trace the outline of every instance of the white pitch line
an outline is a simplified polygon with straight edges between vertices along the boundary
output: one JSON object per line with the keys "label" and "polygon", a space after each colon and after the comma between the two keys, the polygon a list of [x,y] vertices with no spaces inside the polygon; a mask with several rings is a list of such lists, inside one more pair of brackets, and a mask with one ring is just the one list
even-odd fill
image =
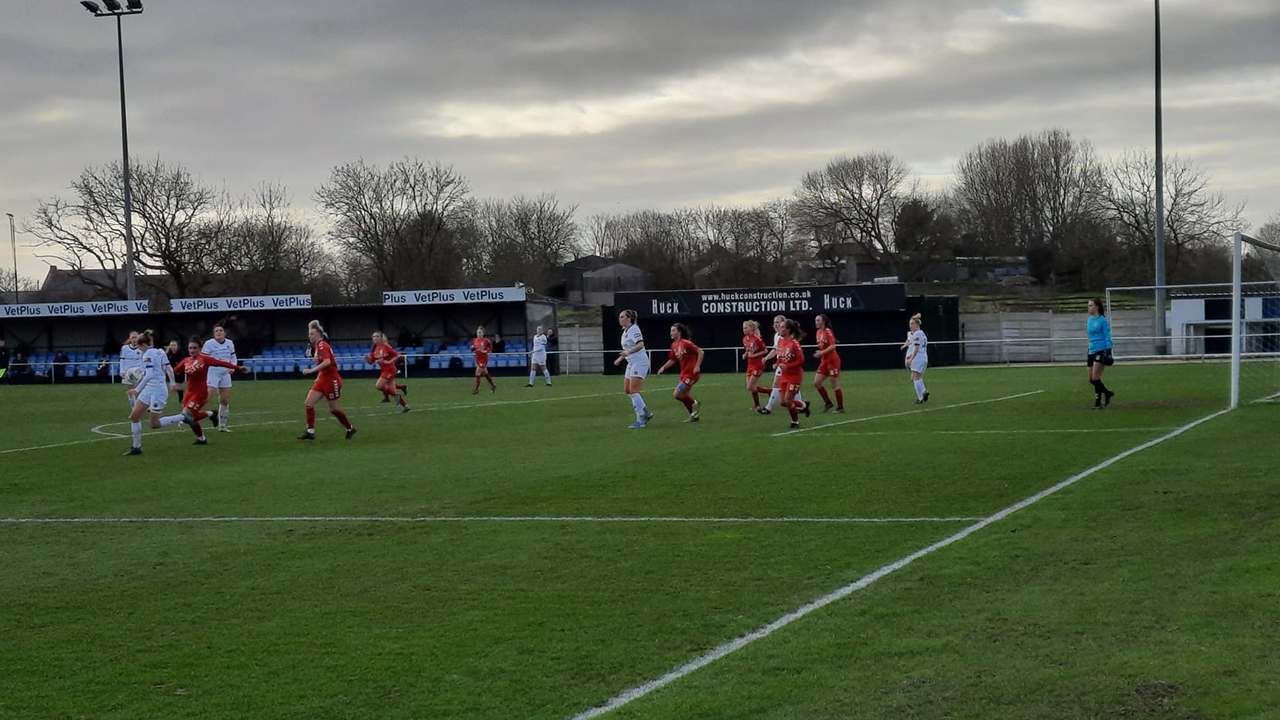
{"label": "white pitch line", "polygon": [[414,523],[501,523],[725,523],[758,524],[807,523],[817,524],[932,523],[970,522],[981,518],[976,517],[691,517],[669,516],[432,516],[397,517],[393,516],[193,516],[187,517],[175,516],[171,517],[98,517],[0,518],[0,524],[104,524],[151,523],[321,523],[325,522]]}
{"label": "white pitch line", "polygon": [[849,424],[866,422],[874,420],[906,416],[920,413],[993,403],[1036,395],[1044,392],[1044,390],[1028,392],[991,399],[967,402],[928,408],[928,407],[894,413],[863,417],[840,421],[772,434],[773,437],[786,436]]}
{"label": "white pitch line", "polygon": [[0,450],[0,455],[21,452],[49,449],[71,446],[75,445],[121,439],[121,437],[104,436],[95,438],[82,440],[36,446],[16,448]]}
{"label": "white pitch line", "polygon": [[1276,393],[1269,396],[1254,400],[1249,404],[1255,404],[1273,401],[1273,400],[1280,399],[1280,393]]}
{"label": "white pitch line", "polygon": [[1145,432],[1168,431],[1174,428],[1167,427],[1130,427],[1108,428],[1078,429],[1021,429],[999,430],[917,430],[895,431],[847,431],[832,433],[836,435],[847,436],[851,435],[862,436],[938,435],[998,435],[1021,434],[1081,434],[1131,432]]}
{"label": "white pitch line", "polygon": [[1228,413],[1227,408],[1182,426],[1164,435],[1129,449],[997,512],[940,541],[909,554],[866,575],[856,581],[818,598],[749,633],[713,649],[655,679],[622,692],[605,703],[572,716],[569,720],[587,720],[612,711],[676,681],[756,641],[766,637],[811,613],[843,598],[910,564],[916,560],[949,546],[994,523],[1128,457],[1178,436],[1202,424]]}

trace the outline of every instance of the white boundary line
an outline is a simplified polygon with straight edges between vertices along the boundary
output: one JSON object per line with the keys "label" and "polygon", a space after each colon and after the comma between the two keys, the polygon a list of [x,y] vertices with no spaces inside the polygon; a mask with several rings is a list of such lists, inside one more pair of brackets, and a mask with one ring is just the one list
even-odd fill
{"label": "white boundary line", "polygon": [[783,432],[773,433],[773,437],[786,436],[849,424],[866,422],[874,420],[905,416],[921,413],[999,402],[1041,394],[1045,390],[1038,390],[996,398],[960,403],[929,408],[924,408],[879,415],[863,417],[829,423]]}
{"label": "white boundary line", "polygon": [[698,517],[663,516],[448,516],[441,517],[423,516],[408,517],[381,516],[177,516],[173,517],[97,517],[39,518],[0,518],[0,524],[64,524],[194,523],[357,522],[386,523],[540,522],[555,523],[731,523],[754,524],[811,523],[816,524],[932,523],[969,522],[981,519],[977,517]]}
{"label": "white boundary line", "polygon": [[1255,404],[1273,401],[1273,400],[1280,399],[1280,393],[1276,393],[1269,396],[1251,401],[1250,405],[1251,404]]}
{"label": "white boundary line", "polygon": [[[414,412],[424,411],[441,411],[460,410],[507,405],[516,405],[612,396],[620,393],[614,392],[540,398],[528,400],[515,400],[493,401],[481,403],[464,403],[414,406]],[[57,448],[110,440],[127,439],[131,436],[111,432],[105,428],[129,425],[128,420],[102,424],[91,428],[90,432],[104,436],[83,440],[78,440],[37,446],[13,448],[0,450],[0,455],[22,452]],[[372,409],[368,412],[362,413],[352,410],[348,411],[349,415],[355,417],[379,417],[384,415],[391,416],[400,414],[390,410]],[[285,424],[297,422],[301,424],[300,417],[288,420],[232,424],[232,428]],[[292,410],[273,410],[269,411],[249,411],[237,413],[239,415],[300,414]],[[144,436],[168,434],[174,431],[153,429],[148,426],[144,430]],[[176,434],[186,435],[188,431],[183,425]],[[206,424],[206,431],[211,428]]]}
{"label": "white boundary line", "polygon": [[572,716],[569,720],[587,720],[612,711],[682,678],[756,641],[766,637],[799,619],[838,600],[842,599],[925,556],[951,545],[984,528],[1073,484],[1128,457],[1178,436],[1202,424],[1228,413],[1228,409],[1219,411],[1182,426],[1164,435],[1129,449],[991,515],[942,540],[909,554],[866,575],[856,581],[818,598],[749,633],[717,647],[655,679],[629,689],[602,704]]}
{"label": "white boundary line", "polygon": [[892,436],[915,435],[1000,435],[1023,434],[1084,434],[1103,433],[1110,434],[1126,432],[1166,432],[1175,428],[1166,427],[1126,427],[1079,429],[1020,429],[998,430],[927,430],[885,431],[859,431],[855,430],[838,432],[831,434],[843,436]]}

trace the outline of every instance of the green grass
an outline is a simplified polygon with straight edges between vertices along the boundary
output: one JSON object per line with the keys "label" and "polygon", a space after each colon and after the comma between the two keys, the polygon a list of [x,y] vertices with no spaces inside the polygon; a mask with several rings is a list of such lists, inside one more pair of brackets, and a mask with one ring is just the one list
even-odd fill
{"label": "green grass", "polygon": [[[870,523],[603,521],[312,522],[0,523],[0,718],[564,718],[585,710],[971,524],[967,521]],[[615,378],[564,378],[551,389],[502,378],[498,394],[472,397],[468,380],[410,381],[415,412],[400,416],[377,402],[369,380],[349,380],[345,402],[361,432],[350,442],[323,412],[316,443],[297,442],[305,382],[242,382],[235,389],[232,435],[212,433],[209,447],[192,447],[186,429],[148,433],[141,458],[120,457],[129,441],[93,435],[90,428],[127,434],[117,387],[0,387],[0,518],[369,516],[416,517],[950,518],[986,516],[1110,457],[1224,407],[1227,376],[1222,365],[1114,367],[1106,378],[1118,394],[1115,408],[1095,413],[1082,368],[955,369],[930,372],[931,403],[918,409],[903,373],[850,373],[844,378],[850,414],[806,419],[805,428],[842,421],[837,427],[787,436],[785,417],[755,415],[738,376],[708,376],[698,388],[705,421],[686,425],[666,377],[651,379],[645,396],[659,416],[648,429],[626,430],[632,416]],[[1112,466],[607,716],[622,718],[1262,718],[1280,703],[1276,574],[1280,513],[1274,404],[1244,408]],[[945,406],[1032,391],[1033,396],[951,409]]]}

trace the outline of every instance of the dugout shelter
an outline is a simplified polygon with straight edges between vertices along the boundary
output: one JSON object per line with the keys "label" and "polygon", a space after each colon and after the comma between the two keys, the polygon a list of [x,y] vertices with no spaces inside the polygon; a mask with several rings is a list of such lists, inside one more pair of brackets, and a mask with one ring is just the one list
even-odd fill
{"label": "dugout shelter", "polygon": [[[392,344],[407,355],[406,367],[409,377],[471,373],[475,363],[469,348],[477,326],[484,325],[491,340],[499,333],[505,342],[505,352],[492,354],[490,367],[493,374],[522,375],[527,372],[529,340],[537,325],[556,328],[555,305],[529,297],[523,288],[480,288],[472,289],[440,289],[385,293],[380,304],[313,306],[309,295],[174,299],[166,311],[157,312],[145,301],[124,301],[30,305],[0,305],[0,335],[12,353],[22,352],[30,365],[15,380],[53,381],[53,359],[57,351],[65,351],[73,363],[58,381],[110,381],[116,373],[114,365],[102,370],[103,362],[114,363],[130,330],[154,329],[160,344],[179,338],[183,356],[188,337],[210,338],[214,324],[224,323],[240,357],[256,376],[292,377],[310,362],[305,356],[309,320],[317,319],[324,325],[339,361],[340,371],[357,377],[377,375],[377,368],[364,362],[373,330],[384,330]],[[548,360],[554,373],[560,360],[553,353]]]}

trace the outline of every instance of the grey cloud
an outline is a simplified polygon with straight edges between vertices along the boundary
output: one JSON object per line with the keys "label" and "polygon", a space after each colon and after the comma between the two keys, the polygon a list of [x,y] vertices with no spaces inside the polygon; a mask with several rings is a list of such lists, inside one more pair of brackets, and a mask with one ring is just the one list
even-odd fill
{"label": "grey cloud", "polygon": [[[408,1],[163,3],[153,0],[142,17],[125,19],[132,150],[139,156],[163,155],[239,193],[262,179],[283,179],[303,207],[332,165],[362,156],[380,162],[411,154],[455,164],[482,196],[554,191],[585,213],[784,191],[830,154],[882,148],[901,154],[923,173],[946,172],[959,154],[981,139],[1063,125],[1107,151],[1150,143],[1150,18],[1138,11],[1111,28],[1083,30],[1012,23],[1000,28],[995,47],[987,53],[933,53],[960,12],[997,5],[975,0],[875,0],[854,5],[829,1],[549,0],[457,3]],[[0,210],[27,215],[38,198],[59,192],[85,166],[119,157],[113,27],[67,2],[22,3],[7,9],[0,36]],[[680,120],[656,118],[595,135],[496,139],[418,137],[403,133],[406,120],[427,103],[475,100],[505,103],[593,99],[654,90],[667,81],[822,44],[862,42],[870,36],[888,50],[937,59],[908,77],[862,82],[803,105],[774,105],[739,115]],[[1278,167],[1275,44],[1280,19],[1275,12],[1220,12],[1218,7],[1172,3],[1165,14],[1168,149],[1213,147],[1200,158],[1234,197],[1252,197],[1250,217],[1257,224],[1280,207],[1280,189],[1265,167]],[[1176,108],[1201,84],[1229,81],[1249,72],[1264,77],[1258,95],[1219,107]]]}

